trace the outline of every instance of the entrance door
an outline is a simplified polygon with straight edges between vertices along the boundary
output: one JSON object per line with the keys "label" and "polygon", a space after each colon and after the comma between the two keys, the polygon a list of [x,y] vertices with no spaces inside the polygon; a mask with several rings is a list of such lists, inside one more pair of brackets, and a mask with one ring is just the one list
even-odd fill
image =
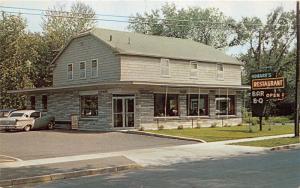
{"label": "entrance door", "polygon": [[127,96],[125,97],[113,97],[113,123],[114,127],[134,127],[134,122],[135,116],[134,118],[135,105],[135,101],[133,96]]}

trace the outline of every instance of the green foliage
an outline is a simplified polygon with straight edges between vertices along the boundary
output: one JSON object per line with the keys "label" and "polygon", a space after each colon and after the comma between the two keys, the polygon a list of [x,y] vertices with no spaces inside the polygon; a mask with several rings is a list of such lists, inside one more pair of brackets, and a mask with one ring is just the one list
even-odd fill
{"label": "green foliage", "polygon": [[[218,48],[224,48],[229,46],[233,46],[238,44],[237,35],[234,35],[235,31],[233,26],[236,22],[231,18],[224,15],[219,9],[213,8],[209,8],[203,9],[201,8],[191,7],[187,9],[179,9],[173,4],[165,4],[161,9],[157,9],[153,10],[149,13],[139,14],[138,12],[135,17],[130,19],[129,29],[140,33],[163,36],[180,38],[189,39],[209,45]],[[217,25],[211,22],[221,22],[225,24],[221,24]],[[226,30],[223,29],[226,27]]]}
{"label": "green foliage", "polygon": [[[50,63],[70,38],[79,33],[92,28],[95,23],[94,20],[90,19],[95,17],[95,13],[91,8],[84,4],[76,1],[71,7],[71,13],[61,13],[56,11],[66,11],[64,6],[55,7],[46,13],[51,16],[44,16],[42,25],[43,29],[42,33],[31,33],[26,30],[27,25],[26,20],[19,15],[17,16],[2,14],[0,16],[0,73],[1,77],[0,82],[0,108],[25,108],[25,96],[19,95],[12,95],[7,93],[8,90],[16,90],[25,88],[42,87],[51,86],[52,82]],[[63,15],[68,17],[67,18],[59,17]],[[87,19],[79,19],[78,17],[83,17]]]}

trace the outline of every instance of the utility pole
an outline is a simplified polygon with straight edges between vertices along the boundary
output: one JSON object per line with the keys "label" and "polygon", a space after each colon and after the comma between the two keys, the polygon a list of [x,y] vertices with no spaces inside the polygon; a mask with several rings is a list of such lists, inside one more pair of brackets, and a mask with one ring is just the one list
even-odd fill
{"label": "utility pole", "polygon": [[296,10],[296,16],[297,38],[297,48],[296,65],[296,85],[295,102],[295,125],[294,129],[295,137],[299,137],[299,101],[300,99],[299,94],[300,96],[299,87],[299,67],[300,49],[300,27],[299,20],[300,22],[299,13],[299,1],[297,1]]}

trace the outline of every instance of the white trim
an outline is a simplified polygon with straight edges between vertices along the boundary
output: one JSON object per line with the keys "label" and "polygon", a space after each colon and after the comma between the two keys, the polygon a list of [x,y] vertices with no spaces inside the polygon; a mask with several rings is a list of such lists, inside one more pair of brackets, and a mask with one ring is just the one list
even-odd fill
{"label": "white trim", "polygon": [[[79,78],[82,79],[86,79],[86,72],[87,74],[86,67],[86,61],[80,61],[79,64]],[[84,77],[81,77],[81,63],[84,63],[84,67],[85,75]]]}
{"label": "white trim", "polygon": [[[216,66],[216,80],[218,80],[223,81],[224,79],[224,65],[221,63],[217,63]],[[219,65],[223,66],[222,67],[222,71],[219,71],[218,68]],[[221,73],[222,74],[220,78],[219,73]]]}
{"label": "white trim", "polygon": [[[74,78],[74,67],[73,63],[68,63],[67,66],[67,80],[73,80]],[[69,79],[69,65],[73,66],[72,67],[72,77],[73,78]]]}
{"label": "white trim", "polygon": [[[99,75],[99,67],[98,58],[94,59],[92,59],[91,62],[91,78],[97,78]],[[96,70],[96,74],[97,75],[93,76],[93,61],[95,61],[96,59],[96,65],[97,65]]]}
{"label": "white trim", "polygon": [[[161,58],[160,61],[160,73],[161,77],[171,77],[170,72],[170,64],[171,64],[169,59],[163,58]],[[166,63],[168,71],[167,69],[168,74],[167,72],[167,74],[163,74],[164,72],[163,73],[163,68],[167,68],[165,67],[163,67],[163,63]]]}
{"label": "white trim", "polygon": [[[197,61],[190,61],[190,73],[189,71],[190,75],[189,75],[191,79],[194,79],[199,77],[199,70],[198,69],[199,65]],[[193,68],[193,65],[196,65],[196,69]],[[195,75],[192,74],[197,74]]]}
{"label": "white trim", "polygon": [[98,90],[91,90],[89,91],[79,91],[79,95],[81,96],[90,95],[98,95]]}

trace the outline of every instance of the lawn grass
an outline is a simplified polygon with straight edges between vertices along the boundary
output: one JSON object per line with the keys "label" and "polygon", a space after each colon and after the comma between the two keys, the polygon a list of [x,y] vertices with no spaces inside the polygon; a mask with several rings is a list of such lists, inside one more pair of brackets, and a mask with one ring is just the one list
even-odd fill
{"label": "lawn grass", "polygon": [[248,146],[265,147],[273,147],[286,145],[300,143],[300,139],[299,138],[291,137],[286,137],[282,138],[278,138],[255,141],[244,142],[234,143],[230,144],[233,145],[237,145]]}
{"label": "lawn grass", "polygon": [[251,126],[252,132],[249,132],[249,126],[244,125],[242,126],[223,127],[209,128],[185,128],[181,130],[175,129],[152,130],[147,130],[146,132],[162,134],[169,135],[185,137],[200,139],[210,142],[228,140],[247,138],[251,138],[255,137],[266,136],[286,134],[290,134],[293,133],[293,126],[291,125],[277,125],[271,126],[271,130],[270,131],[268,130],[270,126],[263,125],[263,131],[259,131],[259,126]]}

